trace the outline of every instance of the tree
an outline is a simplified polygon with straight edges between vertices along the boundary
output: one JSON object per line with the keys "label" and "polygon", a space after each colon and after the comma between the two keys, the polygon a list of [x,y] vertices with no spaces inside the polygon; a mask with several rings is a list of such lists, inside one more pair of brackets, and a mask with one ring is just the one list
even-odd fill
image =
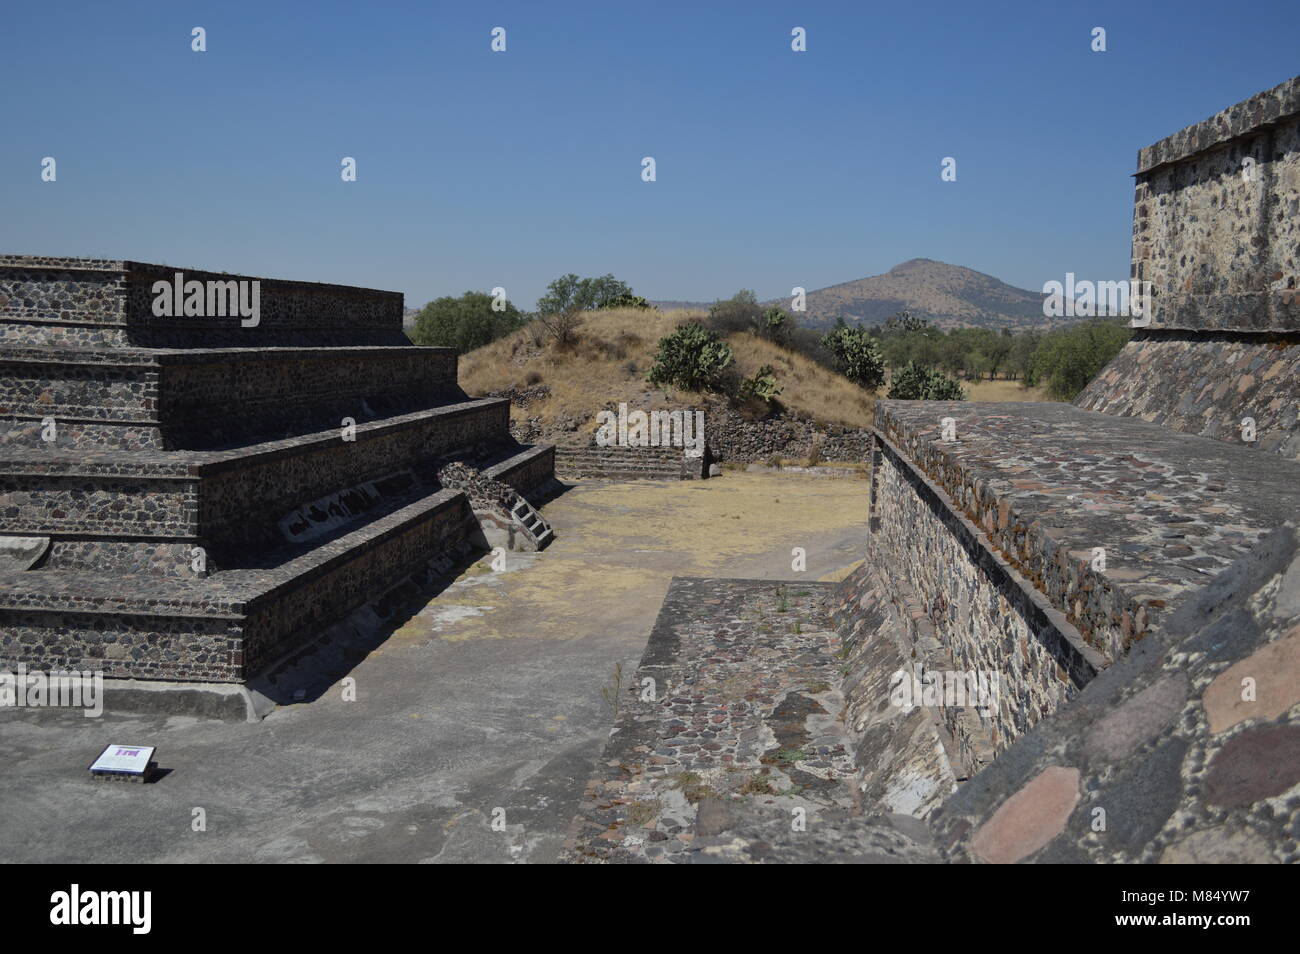
{"label": "tree", "polygon": [[958,333],[959,329],[954,331],[940,339],[937,343],[939,363],[943,370],[954,376],[966,371],[971,367],[969,344],[967,337]]}
{"label": "tree", "polygon": [[1038,383],[1034,369],[1034,355],[1042,338],[1042,333],[1036,330],[1028,330],[1016,335],[1013,340],[1010,358],[1010,370],[1012,375],[1019,378],[1025,387],[1031,387]]}
{"label": "tree", "polygon": [[884,382],[884,360],[879,346],[871,335],[860,327],[847,325],[841,316],[832,331],[823,337],[823,343],[835,357],[838,368],[845,377],[864,388],[873,389],[878,387]]}
{"label": "tree", "polygon": [[885,322],[884,329],[886,333],[895,332],[911,332],[920,331],[929,327],[929,320],[915,316],[909,311],[905,309],[892,316]]}
{"label": "tree", "polygon": [[698,324],[690,323],[678,327],[675,331],[659,340],[655,361],[648,375],[649,382],[658,387],[675,386],[685,390],[696,391],[715,386],[721,373],[733,361],[733,353],[730,347],[721,341],[717,333]]}
{"label": "tree", "polygon": [[763,316],[763,311],[753,291],[742,289],[729,299],[716,301],[710,308],[707,323],[708,327],[722,334],[758,330]]}
{"label": "tree", "polygon": [[987,342],[984,351],[987,357],[990,375],[990,380],[995,379],[999,370],[1004,368],[1010,360],[1014,344],[1014,338],[1010,329],[1004,327],[1000,333]]}
{"label": "tree", "polygon": [[1093,377],[1120,351],[1131,336],[1130,330],[1122,323],[1106,319],[1095,319],[1052,330],[1044,335],[1034,353],[1032,361],[1035,376],[1046,384],[1048,396],[1058,400],[1069,401],[1079,394]]}
{"label": "tree", "polygon": [[910,362],[894,373],[887,396],[889,399],[912,400],[966,400],[966,393],[957,381],[934,368],[924,367]]}
{"label": "tree", "polygon": [[446,296],[431,301],[417,314],[411,337],[416,345],[452,347],[463,353],[473,350],[521,327],[524,321],[523,317],[513,304],[505,301],[503,310],[493,311],[494,297],[484,292],[468,291],[458,298]]}
{"label": "tree", "polygon": [[560,277],[550,283],[546,294],[539,298],[537,308],[539,315],[547,316],[569,312],[584,311],[613,307],[617,303],[633,299],[644,301],[635,296],[631,287],[610,274],[595,278],[581,278],[571,273]]}
{"label": "tree", "polygon": [[582,278],[571,272],[551,282],[545,295],[539,298],[537,320],[559,347],[574,345],[579,336],[578,330],[582,323],[581,312],[613,307],[650,307],[644,298],[635,295],[630,286],[609,274],[595,278]]}

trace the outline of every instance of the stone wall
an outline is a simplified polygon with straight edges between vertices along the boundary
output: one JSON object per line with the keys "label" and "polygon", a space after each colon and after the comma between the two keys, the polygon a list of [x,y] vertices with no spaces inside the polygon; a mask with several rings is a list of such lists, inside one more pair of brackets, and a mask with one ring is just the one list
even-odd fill
{"label": "stone wall", "polygon": [[728,408],[709,408],[706,412],[705,430],[710,451],[717,461],[750,463],[763,462],[775,456],[796,459],[809,458],[814,446],[818,447],[822,458],[831,461],[865,461],[871,449],[871,430],[820,425],[811,421],[782,415],[762,420],[750,421]]}
{"label": "stone wall", "polygon": [[209,681],[233,681],[242,677],[242,623],[237,617],[212,614],[184,617],[90,611],[6,611],[4,629],[0,631],[0,668],[12,671],[20,662],[30,669],[101,672],[107,677]]}
{"label": "stone wall", "polygon": [[687,456],[682,448],[645,446],[610,446],[562,444],[556,446],[556,468],[564,476],[576,479],[598,479],[617,480],[650,479],[658,480],[703,479],[708,477],[711,458],[707,452],[695,457]]}
{"label": "stone wall", "polygon": [[[249,600],[243,636],[240,678],[260,672],[280,657],[314,640],[331,624],[353,610],[381,596],[390,587],[400,584],[434,559],[476,549],[474,539],[479,527],[466,496],[449,488],[365,527],[366,539],[358,546],[341,553],[329,545],[314,549],[279,570],[284,581]],[[410,512],[422,511],[421,519],[409,520]]]}
{"label": "stone wall", "polygon": [[952,669],[949,655],[934,638],[933,627],[918,605],[894,603],[901,581],[895,576],[886,585],[882,568],[873,561],[864,561],[838,588],[830,617],[841,637],[843,722],[856,741],[855,759],[862,802],[884,811],[924,817],[936,809],[971,770],[966,766],[992,757],[986,746],[963,757],[954,739],[983,734],[978,714],[963,709],[955,715],[973,730],[955,737],[947,731],[936,709],[923,704],[897,705],[892,697],[902,679],[923,678],[926,669]]}
{"label": "stone wall", "polygon": [[[263,347],[276,345],[379,344],[402,345],[409,343],[402,331],[403,298],[400,293],[318,283],[267,279],[133,262],[0,255],[0,339],[9,343],[73,346],[87,348],[111,346],[171,347]],[[260,281],[260,322],[254,327],[242,327],[240,317],[160,317],[153,315],[154,282],[171,280],[181,271],[185,281]]]}
{"label": "stone wall", "polygon": [[[1093,681],[1070,706],[1039,726],[948,801],[934,817],[934,836],[945,861],[967,863],[1135,864],[1297,863],[1300,859],[1300,656],[1300,535],[1293,526],[1278,529],[1181,607],[1167,627]],[[1242,686],[1247,676],[1256,690],[1247,698]]]}
{"label": "stone wall", "polygon": [[6,531],[22,535],[95,534],[108,538],[151,536],[178,539],[195,539],[198,535],[199,496],[197,480],[71,475],[63,476],[14,473],[0,474],[0,504],[4,507]]}
{"label": "stone wall", "polygon": [[203,437],[215,425],[219,432],[232,436],[258,434],[273,426],[335,426],[346,413],[360,421],[367,405],[374,414],[391,408],[428,406],[457,387],[457,354],[450,348],[401,348],[349,349],[347,355],[324,349],[269,350],[243,356],[233,364],[220,360],[164,365],[160,380],[159,419],[169,422],[170,447],[204,446]]}
{"label": "stone wall", "polygon": [[982,541],[980,532],[950,504],[943,492],[917,472],[895,449],[882,441],[880,457],[873,467],[872,561],[888,568],[886,589],[896,577],[906,587],[895,585],[894,600],[905,605],[913,593],[939,644],[950,654],[952,671],[996,673],[1002,687],[996,712],[978,713],[971,709],[941,708],[946,727],[968,759],[975,762],[988,743],[996,753],[1076,693],[1104,664],[1102,657],[1084,643],[1074,628]]}
{"label": "stone wall", "polygon": [[555,461],[555,445],[542,445],[525,454],[512,456],[510,459],[486,468],[481,472],[489,479],[498,481],[510,487],[517,493],[527,497],[532,493],[545,492],[545,485],[554,479]]}
{"label": "stone wall", "polygon": [[[347,546],[335,543],[317,547],[290,561],[262,571],[233,571],[211,581],[193,580],[183,590],[175,582],[165,588],[166,596],[152,597],[150,584],[142,577],[84,580],[75,592],[48,591],[23,597],[30,609],[6,612],[4,629],[0,629],[0,668],[11,669],[21,662],[33,668],[99,670],[107,677],[229,682],[249,677],[277,659],[315,639],[329,625],[420,571],[432,559],[473,548],[477,526],[467,499],[457,491],[446,490],[380,518],[357,532]],[[37,573],[4,581],[0,591],[45,584],[51,574]]]}
{"label": "stone wall", "polygon": [[1300,329],[1300,95],[1299,76],[1255,96],[1138,152],[1132,257],[1133,277],[1151,283],[1153,299],[1152,329],[1173,329],[1294,332]]}
{"label": "stone wall", "polygon": [[[277,522],[297,505],[390,473],[394,461],[430,460],[450,451],[499,440],[505,429],[508,406],[506,401],[485,399],[358,426],[354,442],[335,436],[307,435],[239,451],[195,453],[187,459],[170,457],[152,461],[144,456],[99,464],[93,456],[61,466],[0,461],[0,503],[8,533],[55,536],[49,567],[175,568],[188,546],[197,543],[211,549],[212,566],[241,565],[257,548],[280,543]],[[545,468],[549,459],[542,453],[534,467]],[[175,550],[176,542],[187,542],[184,550]]]}
{"label": "stone wall", "polygon": [[[1300,343],[1285,335],[1255,334],[1244,336],[1227,333],[1139,331],[1074,402],[1082,408],[1140,418],[1182,431],[1254,447],[1295,460],[1300,459]],[[1242,421],[1249,416],[1255,424],[1254,443],[1243,439]]]}
{"label": "stone wall", "polygon": [[[1298,76],[1138,152],[1132,250],[1132,278],[1150,285],[1150,314],[1141,316],[1132,340],[1076,400],[1077,406],[1123,416],[1130,416],[1300,460],[1300,417],[1296,398],[1300,377],[1300,83]],[[1254,440],[1242,429],[1243,418],[1253,419]]]}
{"label": "stone wall", "polygon": [[358,427],[355,441],[347,442],[338,437],[288,440],[252,459],[242,455],[203,466],[201,473],[199,521],[204,539],[219,552],[233,548],[263,544],[275,538],[279,519],[299,504],[390,473],[394,462],[427,460],[492,440],[506,431],[509,402],[487,399]]}

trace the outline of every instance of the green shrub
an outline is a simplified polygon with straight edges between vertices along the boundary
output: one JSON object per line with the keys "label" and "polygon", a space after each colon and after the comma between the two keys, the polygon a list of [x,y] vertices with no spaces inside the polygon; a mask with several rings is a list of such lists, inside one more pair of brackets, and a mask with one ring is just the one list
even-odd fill
{"label": "green shrub", "polygon": [[863,328],[847,325],[841,317],[833,330],[823,337],[823,344],[835,357],[838,370],[848,379],[861,387],[870,389],[878,387],[884,382],[884,360],[876,340]]}
{"label": "green shrub", "polygon": [[716,332],[693,323],[680,326],[670,334],[660,339],[654,363],[648,375],[649,382],[657,387],[673,386],[686,390],[695,391],[714,386],[721,372],[731,364],[733,357],[732,349],[721,341]]}
{"label": "green shrub", "polygon": [[751,290],[741,290],[729,299],[715,302],[710,308],[706,324],[709,329],[724,334],[758,330],[764,312],[757,301],[755,293]]}
{"label": "green shrub", "polygon": [[755,332],[761,337],[771,341],[783,347],[788,347],[795,325],[793,317],[780,307],[772,306],[765,311],[755,326]]}
{"label": "green shrub", "polygon": [[410,339],[417,345],[452,347],[463,353],[485,345],[521,327],[525,320],[513,304],[506,302],[503,311],[492,310],[494,298],[487,293],[468,291],[459,297],[444,296],[428,303],[416,316]]}
{"label": "green shrub", "polygon": [[910,362],[895,372],[887,395],[889,399],[912,400],[966,400],[966,393],[957,381],[938,370]]}
{"label": "green shrub", "polygon": [[771,402],[784,390],[776,384],[775,369],[769,365],[762,365],[753,376],[743,380],[739,387],[739,397],[743,400],[759,400],[765,402]]}
{"label": "green shrub", "polygon": [[615,296],[609,299],[603,307],[610,308],[632,308],[649,309],[652,307],[644,297],[633,294],[629,291]]}

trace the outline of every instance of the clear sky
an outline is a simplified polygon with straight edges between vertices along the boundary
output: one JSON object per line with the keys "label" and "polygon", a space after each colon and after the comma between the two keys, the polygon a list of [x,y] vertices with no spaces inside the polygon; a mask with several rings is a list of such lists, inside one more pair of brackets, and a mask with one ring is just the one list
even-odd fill
{"label": "clear sky", "polygon": [[[435,296],[502,286],[520,307],[530,308],[549,280],[563,273],[616,274],[648,298],[710,300],[746,286],[766,298],[872,275],[917,256],[968,266],[1034,290],[1070,271],[1089,279],[1127,279],[1135,150],[1300,72],[1300,4],[1297,0],[1125,2],[729,3],[400,2],[73,2],[6,4],[0,35],[0,252],[121,258],[399,290],[413,307]],[[957,181],[940,181],[941,159],[957,159]],[[190,50],[194,26],[207,30],[207,53]],[[1089,49],[1096,25],[1107,29],[1107,52]],[[791,51],[791,29],[807,30],[807,52]],[[357,160],[357,182],[340,180],[344,156]],[[57,182],[40,181],[45,156],[57,160]],[[657,181],[641,181],[644,156],[655,157]],[[496,26],[506,28],[506,52],[489,49]]]}

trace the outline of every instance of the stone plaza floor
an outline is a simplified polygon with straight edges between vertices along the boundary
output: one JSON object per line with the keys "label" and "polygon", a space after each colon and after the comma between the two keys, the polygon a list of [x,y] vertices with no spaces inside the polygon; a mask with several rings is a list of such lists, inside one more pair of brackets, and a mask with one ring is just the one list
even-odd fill
{"label": "stone plaza floor", "polygon": [[[634,672],[672,576],[705,576],[807,582],[838,579],[861,555],[866,539],[866,482],[861,480],[731,472],[708,482],[580,483],[544,508],[558,538],[543,554],[508,554],[504,572],[477,563],[352,668],[357,701],[345,702],[340,681],[253,724],[217,722],[185,716],[82,716],[79,712],[0,710],[6,761],[0,776],[0,862],[546,862],[555,860],[614,719],[602,694],[620,664],[626,680]],[[110,785],[92,780],[86,766],[109,743],[154,745],[165,776],[149,786]],[[807,552],[806,572],[790,569],[794,546]],[[199,808],[207,830],[195,831]],[[491,824],[504,811],[504,831]]]}

